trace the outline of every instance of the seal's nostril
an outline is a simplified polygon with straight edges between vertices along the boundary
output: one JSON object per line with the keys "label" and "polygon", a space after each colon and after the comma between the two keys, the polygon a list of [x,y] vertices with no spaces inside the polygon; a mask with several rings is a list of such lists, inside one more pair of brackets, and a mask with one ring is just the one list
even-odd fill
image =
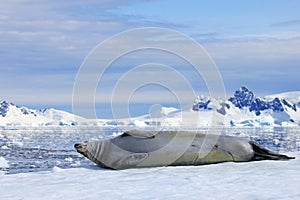
{"label": "seal's nostril", "polygon": [[77,143],[73,146],[77,149],[81,147],[81,144]]}

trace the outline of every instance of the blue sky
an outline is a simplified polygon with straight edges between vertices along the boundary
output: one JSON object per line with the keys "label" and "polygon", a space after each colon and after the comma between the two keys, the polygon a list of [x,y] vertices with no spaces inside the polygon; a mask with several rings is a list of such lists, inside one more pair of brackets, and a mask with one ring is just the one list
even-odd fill
{"label": "blue sky", "polygon": [[[300,90],[299,78],[300,70],[300,2],[296,0],[263,0],[241,1],[236,0],[220,1],[194,1],[148,0],[144,1],[130,0],[75,1],[41,0],[13,0],[1,2],[0,15],[0,89],[1,93],[0,98],[20,104],[40,108],[49,106],[71,110],[73,86],[80,66],[90,51],[107,38],[126,30],[151,26],[172,29],[189,36],[203,46],[216,64],[223,78],[226,91],[229,95],[242,85],[246,85],[252,90],[261,95],[291,91]],[[185,71],[188,78],[198,94],[207,92],[203,80],[195,80],[191,71]],[[111,88],[110,81],[118,73],[125,73],[117,68],[112,68],[107,74],[106,82],[101,85],[105,89]],[[127,70],[131,59],[123,59],[118,65]],[[106,103],[107,99],[99,96],[96,103]],[[175,65],[174,58],[170,58],[171,65]],[[161,100],[158,95],[157,102]],[[180,66],[180,60],[176,65]]]}

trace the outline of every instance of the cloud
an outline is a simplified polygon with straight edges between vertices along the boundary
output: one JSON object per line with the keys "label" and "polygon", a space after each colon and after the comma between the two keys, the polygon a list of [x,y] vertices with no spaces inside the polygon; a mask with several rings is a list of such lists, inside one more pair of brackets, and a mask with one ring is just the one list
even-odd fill
{"label": "cloud", "polygon": [[[176,29],[194,33],[199,30],[193,27],[194,23],[185,23],[184,19],[178,22],[132,14],[126,15],[118,13],[119,7],[136,4],[137,0],[93,0],[87,1],[81,0],[77,1],[27,0],[12,0],[1,3],[0,18],[0,60],[1,76],[0,83],[1,97],[11,99],[12,101],[57,103],[62,102],[70,102],[73,84],[77,70],[84,59],[95,46],[109,37],[122,31],[132,28],[147,26],[157,26]],[[296,32],[278,32],[259,34],[224,34],[218,27],[190,35],[197,41],[202,44],[216,62],[224,76],[236,80],[243,78],[254,80],[268,78],[264,75],[268,73],[278,77],[281,69],[272,67],[276,64],[286,66],[287,61],[294,61],[299,64],[300,33]],[[120,58],[116,63],[114,68],[106,78],[105,87],[109,90],[110,78],[114,78],[117,73],[123,74],[128,68],[139,64],[156,61],[183,69],[181,72],[185,74],[196,88],[205,85],[202,79],[200,84],[197,76],[193,76],[193,71],[184,69],[187,63],[173,56],[169,56],[162,52],[153,54],[149,51],[142,55],[136,52],[125,59]],[[190,55],[195,56],[192,50],[176,37],[164,35],[156,38],[172,49],[179,47]],[[160,95],[157,88],[152,88],[147,97],[145,91],[140,91],[140,95],[136,95],[136,100],[141,101],[145,96],[150,100],[161,98],[162,100],[167,98]],[[104,55],[110,55],[116,48],[124,46],[137,46],[139,41],[130,39],[116,44]],[[299,20],[291,20],[272,24],[271,27],[299,26]],[[98,100],[108,99],[109,95],[105,92],[99,92]],[[299,68],[293,68],[292,77],[300,73]],[[160,72],[155,72],[153,78],[163,78],[167,75],[157,76]],[[262,66],[270,71],[262,70]],[[144,76],[136,76],[142,80]],[[130,82],[129,86],[135,83]]]}
{"label": "cloud", "polygon": [[127,25],[135,27],[159,27],[164,28],[162,27],[173,29],[181,29],[191,27],[188,25],[183,23],[173,22],[168,21],[163,19],[154,19],[147,18],[141,15],[131,14],[119,14],[116,9],[115,11],[109,13],[115,14],[113,18],[117,21],[122,21],[126,22]]}
{"label": "cloud", "polygon": [[[86,1],[67,2],[51,1],[43,1],[43,3],[32,0],[13,0],[1,3],[0,20],[0,49],[1,53],[0,58],[3,61],[0,65],[1,68],[10,66],[10,71],[14,69],[19,70],[21,66],[26,66],[28,71],[35,70],[42,70],[48,68],[48,71],[54,68],[63,67],[71,68],[75,71],[89,51],[100,42],[112,34],[117,33],[127,28],[127,24],[122,21],[116,21],[112,15],[108,15],[106,11],[110,8],[119,5],[128,4],[132,1],[116,1],[108,0],[99,2],[95,1],[90,1],[91,4],[86,4]],[[94,15],[94,13],[89,13],[86,7],[98,7],[98,12],[102,15]]]}
{"label": "cloud", "polygon": [[300,20],[296,19],[297,20],[291,20],[279,22],[274,23],[269,26],[273,27],[285,27],[296,26],[300,26]]}
{"label": "cloud", "polygon": [[192,34],[191,37],[194,38],[201,43],[214,42],[220,40],[221,40],[222,36],[221,38],[221,33],[217,32],[204,32],[200,33]]}
{"label": "cloud", "polygon": [[50,74],[48,73],[46,74],[33,74],[30,76],[24,76],[17,74],[13,75],[18,78],[13,80],[11,76],[1,76],[0,82],[1,88],[1,98],[18,104],[46,104],[50,105],[57,104],[71,104],[72,98],[72,90],[74,79],[74,74],[68,74],[54,73]]}
{"label": "cloud", "polygon": [[297,85],[300,73],[300,69],[298,64],[300,61],[299,55],[300,49],[300,38],[298,33],[278,33],[277,34],[247,35],[245,36],[241,35],[237,37],[229,37],[229,40],[223,39],[203,44],[203,45],[211,56],[220,70],[227,89],[234,91],[235,89],[244,84],[251,87],[256,91],[266,94],[278,93],[283,91],[298,90],[300,89]]}
{"label": "cloud", "polygon": [[281,33],[271,34],[266,34],[238,35],[234,36],[234,35],[217,40],[213,42],[203,44],[208,51],[214,60],[236,63],[246,63],[250,61],[253,63],[261,64],[266,62],[275,63],[279,61],[295,60],[299,60],[300,44],[300,34],[296,32],[285,32]]}
{"label": "cloud", "polygon": [[118,19],[114,14],[109,12],[110,9],[118,6],[130,4],[135,1],[124,0],[118,1],[113,0],[91,1],[88,3],[85,1],[70,1],[66,2],[54,1],[48,1],[44,0],[43,3],[35,0],[13,0],[1,4],[2,8],[0,12],[1,23],[0,24],[2,32],[6,31],[9,33],[10,31],[25,32],[36,32],[63,33],[66,35],[76,35],[76,32],[82,34],[87,33],[85,34],[95,33],[107,35],[107,33],[111,33],[115,31],[120,31],[120,29],[124,29],[126,20]]}
{"label": "cloud", "polygon": [[32,104],[41,102],[50,104],[64,103],[69,103],[72,98],[72,89],[76,73],[81,63],[89,52],[92,49],[100,42],[112,35],[118,33],[131,27],[138,26],[133,23],[128,22],[128,18],[121,18],[108,11],[123,5],[128,5],[134,2],[129,0],[119,1],[110,0],[98,1],[71,1],[67,2],[55,1],[43,1],[43,2],[32,0],[11,0],[13,1],[2,2],[0,14],[0,58],[1,78],[0,82],[1,98],[5,98],[12,101],[23,102]]}

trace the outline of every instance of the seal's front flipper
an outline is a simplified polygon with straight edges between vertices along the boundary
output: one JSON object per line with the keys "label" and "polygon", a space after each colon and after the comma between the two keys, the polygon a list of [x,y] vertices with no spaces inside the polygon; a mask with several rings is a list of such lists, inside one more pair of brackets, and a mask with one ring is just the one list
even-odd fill
{"label": "seal's front flipper", "polygon": [[113,166],[111,166],[111,168],[119,170],[122,169],[126,169],[136,167],[138,167],[139,164],[148,157],[148,153],[133,153],[122,159],[113,164]]}
{"label": "seal's front flipper", "polygon": [[275,153],[270,151],[269,150],[262,147],[257,144],[257,143],[250,141],[249,143],[251,144],[254,152],[254,154],[252,158],[252,160],[256,161],[261,160],[284,160],[295,159],[295,157],[290,157],[286,155],[280,154]]}
{"label": "seal's front flipper", "polygon": [[147,131],[133,130],[129,130],[131,131],[127,131],[123,133],[120,137],[133,136],[133,137],[142,138],[154,138],[156,134],[156,132]]}

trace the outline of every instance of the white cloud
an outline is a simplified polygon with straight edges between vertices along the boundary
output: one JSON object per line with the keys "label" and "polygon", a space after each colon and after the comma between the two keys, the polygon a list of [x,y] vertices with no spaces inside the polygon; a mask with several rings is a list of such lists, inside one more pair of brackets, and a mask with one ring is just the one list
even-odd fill
{"label": "white cloud", "polygon": [[249,62],[260,64],[267,62],[276,62],[290,60],[295,60],[299,59],[300,45],[300,34],[288,34],[288,36],[274,35],[270,35],[267,37],[264,35],[258,35],[253,38],[246,37],[231,37],[234,38],[242,38],[244,39],[239,41],[233,40],[229,40],[217,41],[205,44],[204,45],[207,50],[212,57],[218,61],[233,63],[240,63],[240,64]]}
{"label": "white cloud", "polygon": [[70,74],[58,74],[55,73],[51,74],[33,74],[30,76],[18,76],[17,74],[13,75],[18,78],[13,80],[10,76],[8,77],[1,77],[0,81],[1,89],[1,98],[6,100],[20,104],[21,102],[27,104],[59,104],[63,103],[70,104],[72,100],[72,90],[74,78],[73,79],[74,75]]}
{"label": "white cloud", "polygon": [[273,27],[283,27],[294,26],[298,26],[300,25],[300,21],[299,19],[296,19],[292,20],[283,21],[275,23],[274,23],[269,26]]}
{"label": "white cloud", "polygon": [[[32,0],[11,0],[13,1],[1,2],[0,19],[1,17],[0,26],[1,34],[0,44],[6,43],[10,44],[10,47],[4,46],[5,50],[8,51],[18,46],[19,43],[25,43],[24,50],[29,49],[34,45],[40,45],[41,51],[49,51],[49,53],[60,51],[62,53],[73,54],[75,56],[84,56],[88,53],[87,49],[90,50],[97,44],[109,36],[127,28],[126,22],[120,20],[118,21],[112,16],[107,13],[107,9],[119,5],[128,4],[132,1],[119,1],[107,0],[99,2],[90,0],[88,5],[86,1],[65,2],[57,1],[43,1],[43,2]],[[97,8],[97,13],[92,12],[88,12]]]}

